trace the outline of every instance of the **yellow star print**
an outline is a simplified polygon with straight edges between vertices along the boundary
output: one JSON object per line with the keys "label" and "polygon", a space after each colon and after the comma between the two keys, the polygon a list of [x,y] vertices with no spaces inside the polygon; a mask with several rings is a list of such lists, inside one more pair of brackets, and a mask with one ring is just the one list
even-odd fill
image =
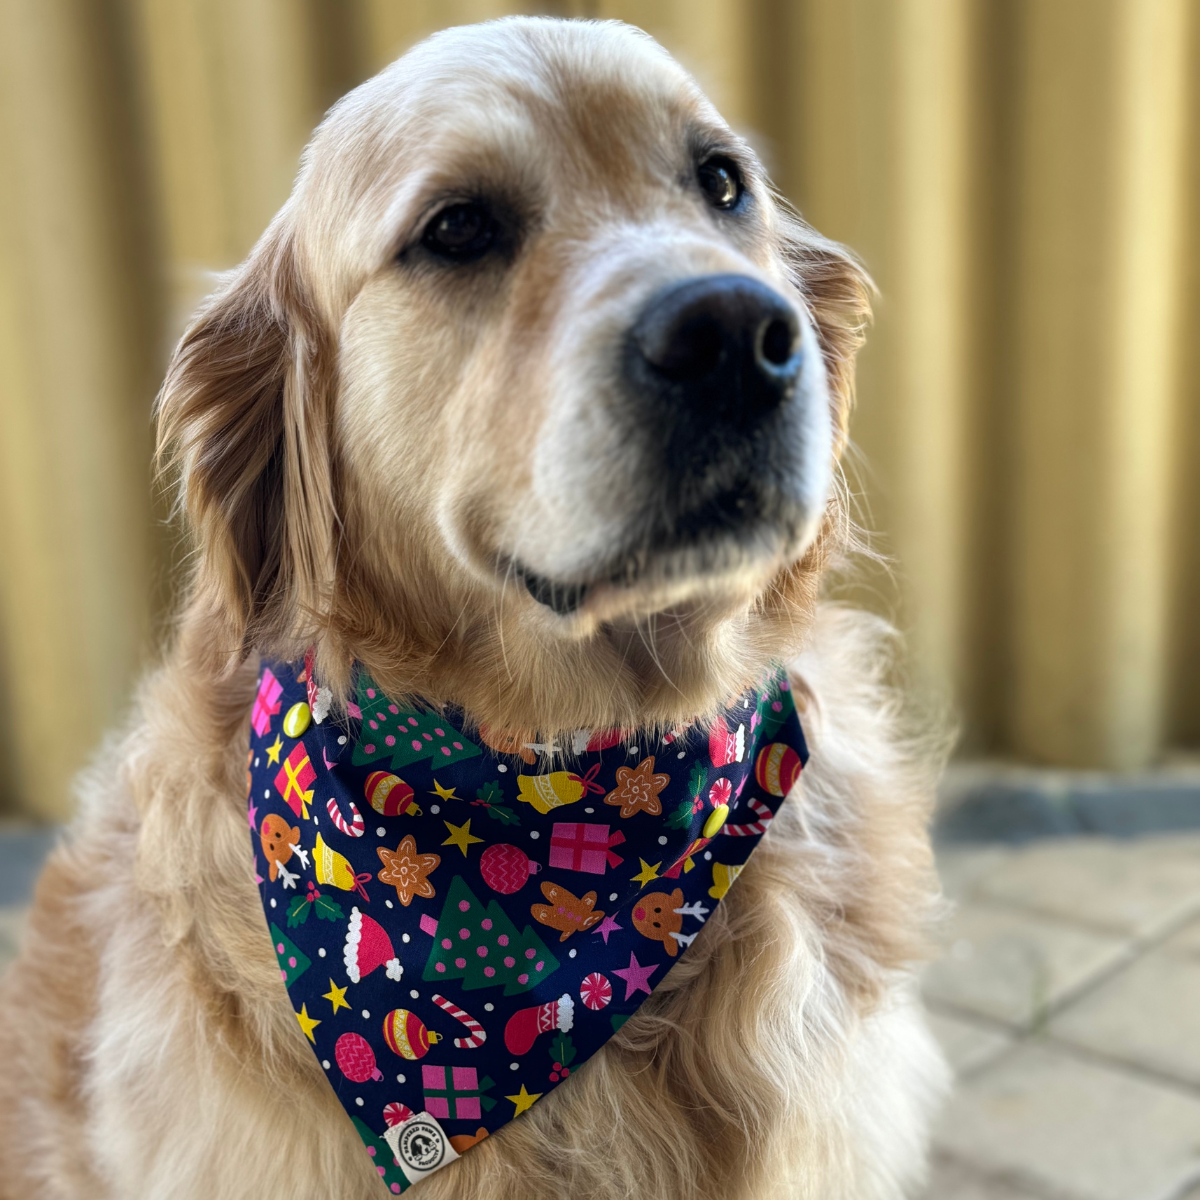
{"label": "yellow star print", "polygon": [[435,794],[442,800],[460,799],[457,796],[453,787],[445,788],[434,779],[434,790],[431,794]]}
{"label": "yellow star print", "polygon": [[296,1015],[301,1028],[310,1042],[315,1044],[312,1031],[321,1021],[309,1017],[306,1010],[306,1004],[302,1004],[302,1009]]}
{"label": "yellow star print", "polygon": [[454,845],[461,849],[465,858],[468,853],[468,846],[473,843],[481,843],[484,839],[471,835],[470,830],[470,818],[463,825],[457,826],[447,821],[443,822],[450,831],[450,836],[443,841],[442,845]]}
{"label": "yellow star print", "polygon": [[282,741],[278,734],[273,745],[266,748],[266,752],[269,764],[278,765],[280,758],[279,758],[282,747]]}
{"label": "yellow star print", "polygon": [[519,1094],[504,1097],[515,1104],[515,1110],[513,1116],[515,1117],[520,1115],[533,1105],[535,1101],[541,1097],[542,1093],[529,1094],[526,1090],[525,1086],[523,1082]]}
{"label": "yellow star print", "polygon": [[640,882],[643,888],[651,881],[658,877],[658,869],[661,865],[661,862],[651,865],[647,864],[644,859],[638,858],[642,869],[640,873],[634,875],[632,878]]}
{"label": "yellow star print", "polygon": [[325,993],[322,998],[330,1000],[335,1014],[341,1007],[351,1008],[345,998],[347,987],[338,987],[330,977],[330,992]]}

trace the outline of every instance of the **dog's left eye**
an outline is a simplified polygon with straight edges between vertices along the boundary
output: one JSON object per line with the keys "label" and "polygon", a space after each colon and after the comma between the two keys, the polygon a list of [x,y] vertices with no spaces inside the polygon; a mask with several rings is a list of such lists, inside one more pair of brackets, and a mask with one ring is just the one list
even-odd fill
{"label": "dog's left eye", "polygon": [[492,246],[496,236],[496,221],[490,210],[483,204],[476,202],[463,202],[450,205],[435,215],[426,228],[422,240],[425,247],[437,255],[458,261],[468,260],[480,257]]}
{"label": "dog's left eye", "polygon": [[698,180],[707,200],[715,207],[724,210],[729,210],[737,206],[743,192],[743,187],[740,174],[736,165],[729,159],[722,156],[714,156],[701,163],[697,171]]}

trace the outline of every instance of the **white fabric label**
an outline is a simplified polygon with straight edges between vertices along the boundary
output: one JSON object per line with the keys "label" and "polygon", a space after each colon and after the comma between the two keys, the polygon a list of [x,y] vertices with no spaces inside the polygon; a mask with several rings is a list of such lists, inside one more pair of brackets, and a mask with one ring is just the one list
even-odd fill
{"label": "white fabric label", "polygon": [[410,1183],[415,1183],[459,1157],[437,1120],[426,1112],[421,1112],[398,1124],[388,1128],[383,1135],[393,1154]]}

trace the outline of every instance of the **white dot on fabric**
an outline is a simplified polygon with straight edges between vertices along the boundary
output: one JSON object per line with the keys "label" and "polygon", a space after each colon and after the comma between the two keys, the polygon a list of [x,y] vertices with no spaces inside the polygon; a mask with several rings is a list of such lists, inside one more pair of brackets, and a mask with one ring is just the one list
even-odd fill
{"label": "white dot on fabric", "polygon": [[584,811],[588,814],[592,814],[595,810],[591,807],[587,807]]}
{"label": "white dot on fabric", "polygon": [[264,793],[264,798],[269,800],[270,796],[270,790],[265,788]]}
{"label": "white dot on fabric", "polygon": [[661,845],[666,845],[669,839],[664,835],[658,837],[658,843]]}
{"label": "white dot on fabric", "polygon": [[407,932],[402,935],[402,942],[407,943],[410,941],[410,936]]}
{"label": "white dot on fabric", "polygon": [[440,811],[440,807],[437,805],[432,805],[430,810],[432,814],[437,815]]}
{"label": "white dot on fabric", "polygon": [[677,759],[683,759],[686,755],[686,751],[681,751],[677,753]]}
{"label": "white dot on fabric", "polygon": [[632,745],[627,748],[627,753],[631,755],[637,755],[639,752],[637,745]]}
{"label": "white dot on fabric", "polygon": [[538,830],[531,830],[530,833],[530,838],[535,840],[539,838],[540,835]]}
{"label": "white dot on fabric", "polygon": [[419,998],[419,993],[415,988],[410,991],[410,998],[414,999],[414,1000]]}
{"label": "white dot on fabric", "polygon": [[705,851],[704,855],[705,861],[711,861],[712,855],[710,851]]}
{"label": "white dot on fabric", "polygon": [[271,907],[274,908],[276,907],[276,901],[273,897],[270,902]]}
{"label": "white dot on fabric", "polygon": [[617,893],[612,893],[609,897],[609,901],[615,901],[619,898]]}
{"label": "white dot on fabric", "polygon": [[369,1010],[364,1009],[362,1012],[362,1016],[364,1020],[370,1020],[370,1014]]}
{"label": "white dot on fabric", "polygon": [[326,1070],[330,1069],[331,1065],[330,1060],[322,1060],[322,1065]]}
{"label": "white dot on fabric", "polygon": [[403,1074],[399,1074],[396,1076],[397,1082],[402,1084],[406,1082],[406,1076]]}
{"label": "white dot on fabric", "polygon": [[394,908],[393,902],[389,900],[385,900],[385,906],[390,909]]}
{"label": "white dot on fabric", "polygon": [[383,827],[377,827],[376,833],[378,837],[384,837],[386,834],[386,829]]}
{"label": "white dot on fabric", "polygon": [[338,737],[338,745],[345,745],[347,741],[347,737],[344,735]]}
{"label": "white dot on fabric", "polygon": [[364,1102],[363,1098],[359,1097],[355,1097],[355,1102],[357,1106],[363,1106]]}
{"label": "white dot on fabric", "polygon": [[510,1070],[515,1071],[519,1069],[519,1065],[516,1061],[510,1064]]}
{"label": "white dot on fabric", "polygon": [[255,761],[254,759],[254,764],[256,768],[260,765],[260,758],[256,756]]}
{"label": "white dot on fabric", "polygon": [[322,958],[326,956],[326,951],[323,947],[318,949],[318,955]]}
{"label": "white dot on fabric", "polygon": [[494,1004],[489,1002],[484,1005],[484,1010],[490,1012],[494,1010]]}
{"label": "white dot on fabric", "polygon": [[569,957],[575,958],[577,954],[577,949],[571,949],[569,953]]}
{"label": "white dot on fabric", "polygon": [[498,764],[497,770],[502,773],[507,773],[508,769],[507,765],[503,764]]}
{"label": "white dot on fabric", "polygon": [[312,816],[312,821],[315,827],[318,823],[318,819],[315,813]]}

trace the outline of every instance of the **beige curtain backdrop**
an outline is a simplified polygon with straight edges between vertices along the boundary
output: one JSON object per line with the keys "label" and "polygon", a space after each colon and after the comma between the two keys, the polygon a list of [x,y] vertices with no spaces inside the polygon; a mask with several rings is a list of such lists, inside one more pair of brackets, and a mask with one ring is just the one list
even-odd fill
{"label": "beige curtain backdrop", "polygon": [[[1200,498],[1198,229],[1200,225],[1200,14],[1193,0],[566,0],[542,11],[628,20],[656,35],[694,71],[732,121],[758,144],[784,190],[818,228],[858,250],[883,291],[862,369],[854,477],[893,570],[862,577],[856,594],[893,615],[910,634],[916,685],[954,700],[964,726],[964,752],[1067,765],[1137,769],[1200,740],[1200,546],[1194,520]],[[337,96],[436,27],[520,11],[494,0],[0,0],[0,719],[6,753],[0,800],[7,809],[56,819],[70,810],[68,779],[124,708],[132,685],[163,633],[176,545],[149,488],[149,405],[172,338],[211,275],[242,257],[286,194],[307,132]]]}

